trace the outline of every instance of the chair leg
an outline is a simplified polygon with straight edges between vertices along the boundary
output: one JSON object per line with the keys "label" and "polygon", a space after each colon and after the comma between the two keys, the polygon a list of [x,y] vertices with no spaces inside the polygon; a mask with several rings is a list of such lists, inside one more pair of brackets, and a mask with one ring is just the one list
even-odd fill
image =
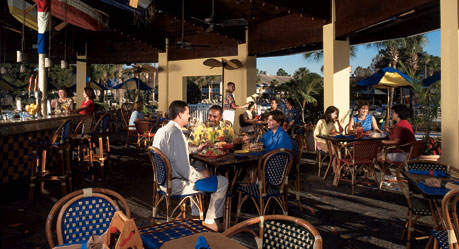
{"label": "chair leg", "polygon": [[354,165],[351,168],[350,166],[352,181],[352,195],[356,194],[355,193],[355,189],[356,177],[356,169]]}
{"label": "chair leg", "polygon": [[296,175],[297,173],[295,184],[296,199],[298,203],[298,207],[300,212],[302,212],[302,207],[300,193],[299,195],[301,185],[300,180],[300,175],[299,166],[299,162],[296,166]]}
{"label": "chair leg", "polygon": [[326,179],[329,171],[332,164],[332,162],[331,158],[330,158],[326,171],[323,177],[324,181]]}
{"label": "chair leg", "polygon": [[409,249],[411,248],[412,232],[414,231],[414,225],[412,219],[413,219],[413,215],[412,211],[409,211],[408,220],[407,238],[407,241],[406,248]]}
{"label": "chair leg", "polygon": [[109,137],[107,134],[106,139],[107,153],[110,153],[110,144]]}
{"label": "chair leg", "polygon": [[127,133],[128,131],[125,144],[125,148],[129,147],[128,146],[129,140],[130,135],[129,137],[129,131],[128,129]]}
{"label": "chair leg", "polygon": [[31,166],[30,175],[29,194],[29,200],[33,200],[35,188],[36,176],[36,172],[39,166],[40,159],[39,158],[36,150],[33,150],[33,158],[36,158],[35,164],[34,162],[32,168]]}

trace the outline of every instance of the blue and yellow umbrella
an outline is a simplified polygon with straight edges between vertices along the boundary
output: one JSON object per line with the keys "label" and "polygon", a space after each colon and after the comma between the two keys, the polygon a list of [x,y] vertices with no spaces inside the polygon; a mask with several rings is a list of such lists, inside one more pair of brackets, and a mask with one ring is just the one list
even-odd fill
{"label": "blue and yellow umbrella", "polygon": [[141,80],[138,78],[134,77],[132,78],[127,80],[117,85],[112,87],[114,89],[118,89],[123,88],[129,90],[136,90],[136,89],[140,90],[149,91],[153,90],[151,87],[146,84]]}
{"label": "blue and yellow umbrella", "polygon": [[356,84],[360,86],[370,86],[378,88],[384,88],[389,89],[388,94],[388,106],[386,122],[389,125],[391,103],[392,104],[391,93],[393,88],[407,86],[411,86],[412,79],[408,76],[400,71],[394,68],[390,67],[385,67],[369,77],[358,82]]}

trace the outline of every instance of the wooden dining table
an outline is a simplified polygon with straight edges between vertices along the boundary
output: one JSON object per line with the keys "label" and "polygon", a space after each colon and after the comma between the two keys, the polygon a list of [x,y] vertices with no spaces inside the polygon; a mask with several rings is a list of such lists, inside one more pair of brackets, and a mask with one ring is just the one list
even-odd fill
{"label": "wooden dining table", "polygon": [[[230,226],[231,220],[231,209],[232,193],[237,181],[238,177],[243,169],[247,169],[247,167],[256,167],[258,161],[262,156],[264,154],[258,152],[250,153],[250,152],[246,155],[238,155],[232,152],[228,151],[228,153],[222,156],[216,157],[209,157],[197,154],[193,154],[191,157],[196,160],[199,160],[207,164],[208,167],[212,168],[212,170],[215,174],[220,168],[223,168],[225,172],[225,175],[230,183],[228,188],[224,211],[223,222],[223,229],[227,230]],[[255,176],[254,170],[250,170],[251,174],[248,179],[253,179]],[[233,173],[233,177],[231,178],[229,173],[232,169]]]}
{"label": "wooden dining table", "polygon": [[[341,149],[343,144],[361,141],[378,141],[388,139],[388,135],[385,134],[380,136],[376,137],[366,135],[362,137],[358,137],[354,135],[334,135],[336,136],[328,135],[318,135],[317,137],[323,139],[327,141],[327,147],[330,154],[330,159],[332,163],[333,168],[333,172],[336,173],[340,157],[342,159],[342,154]],[[333,185],[337,187],[339,180],[339,176],[334,175]],[[329,169],[328,167],[324,175],[327,175]]]}

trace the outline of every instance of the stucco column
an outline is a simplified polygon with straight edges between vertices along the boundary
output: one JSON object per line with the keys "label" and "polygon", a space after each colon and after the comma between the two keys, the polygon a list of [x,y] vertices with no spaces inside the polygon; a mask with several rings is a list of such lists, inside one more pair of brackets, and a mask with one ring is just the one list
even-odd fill
{"label": "stucco column", "polygon": [[158,56],[158,106],[158,110],[164,113],[167,113],[169,103],[168,96],[168,83],[169,79],[168,74],[168,57],[167,52],[163,53],[159,53]]}
{"label": "stucco column", "polygon": [[[340,121],[350,109],[350,100],[349,57],[349,41],[348,39],[344,41],[335,40],[334,23],[323,26],[323,53],[324,75],[324,110],[331,105],[336,106],[340,111]],[[347,122],[347,118],[342,125],[344,126]]]}
{"label": "stucco column", "polygon": [[442,150],[441,161],[455,167],[459,167],[459,98],[458,100],[459,90],[458,86],[459,78],[459,27],[458,22],[459,18],[458,9],[458,0],[440,0],[441,31],[441,112]]}
{"label": "stucco column", "polygon": [[86,80],[89,74],[89,64],[83,61],[86,59],[86,56],[77,56],[77,60],[76,67],[77,65],[76,72],[76,100],[75,105],[76,103],[76,108],[78,108],[84,100],[83,95],[84,88],[86,87]]}

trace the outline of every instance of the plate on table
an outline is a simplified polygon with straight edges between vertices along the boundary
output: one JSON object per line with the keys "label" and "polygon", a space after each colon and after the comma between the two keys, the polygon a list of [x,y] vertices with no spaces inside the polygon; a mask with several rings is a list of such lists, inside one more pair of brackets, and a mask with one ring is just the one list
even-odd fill
{"label": "plate on table", "polygon": [[236,150],[235,152],[234,150],[234,155],[238,157],[244,157],[248,156],[249,152],[248,150]]}
{"label": "plate on table", "polygon": [[210,158],[215,158],[220,157],[226,155],[226,152],[223,151],[215,148],[207,148],[198,153],[198,155],[199,155]]}

